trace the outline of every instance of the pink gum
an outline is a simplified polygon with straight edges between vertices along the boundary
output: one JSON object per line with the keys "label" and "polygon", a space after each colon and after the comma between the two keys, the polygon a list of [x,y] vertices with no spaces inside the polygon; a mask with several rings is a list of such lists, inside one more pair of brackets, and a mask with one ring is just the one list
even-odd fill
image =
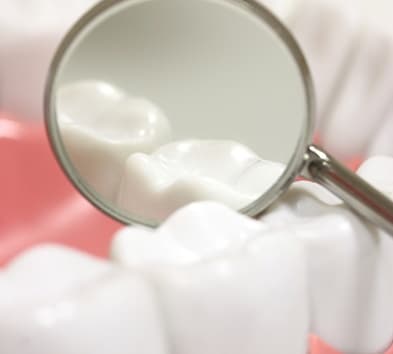
{"label": "pink gum", "polygon": [[[314,335],[310,335],[309,346],[310,350],[310,354],[345,354],[340,352],[333,349],[316,336]],[[386,354],[393,354],[393,346],[384,353]]]}

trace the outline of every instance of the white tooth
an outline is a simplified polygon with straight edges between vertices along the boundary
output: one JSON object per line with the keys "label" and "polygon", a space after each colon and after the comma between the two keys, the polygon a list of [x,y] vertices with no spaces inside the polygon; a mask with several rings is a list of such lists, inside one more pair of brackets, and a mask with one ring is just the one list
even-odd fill
{"label": "white tooth", "polygon": [[[225,206],[211,202],[201,202],[188,205],[174,213],[154,234],[149,230],[133,227],[125,228],[117,233],[112,241],[111,252],[112,258],[124,265],[135,267],[165,264],[172,265],[187,265],[213,256],[220,252],[226,252],[230,250],[237,249],[247,241],[259,235],[266,229],[265,225],[246,218]],[[210,220],[207,225],[203,220]],[[225,232],[222,231],[225,224]]]}
{"label": "white tooth", "polygon": [[108,353],[127,354],[138,353],[151,354],[149,353],[167,354],[159,312],[157,309],[155,297],[149,284],[139,276],[121,271],[110,264],[64,248],[52,246],[36,248],[21,256],[0,273],[0,352],[10,354],[68,354],[91,353],[101,354]]}
{"label": "white tooth", "polygon": [[343,202],[323,187],[315,183],[304,181],[300,181],[293,184],[288,192],[280,199],[263,215],[261,220],[266,223],[271,227],[275,229],[285,227],[292,223],[302,223],[304,219],[299,219],[299,214],[304,218],[311,218],[318,217],[321,213],[321,209],[324,210],[328,206],[336,206],[342,204]]}
{"label": "white tooth", "polygon": [[192,263],[200,259],[194,252],[189,250],[180,245],[171,235],[160,235],[159,237],[148,230],[138,227],[130,227],[120,230],[115,236],[111,245],[111,258],[128,267],[136,267],[147,266],[151,267],[163,264],[175,264],[179,265]]}
{"label": "white tooth", "polygon": [[372,139],[370,146],[368,147],[367,156],[386,155],[393,156],[393,146],[392,142],[393,130],[393,109],[391,109],[389,113],[386,117],[384,122],[380,126],[377,132]]}
{"label": "white tooth", "polygon": [[299,3],[287,21],[289,26],[293,31],[303,50],[311,70],[315,85],[317,100],[317,116],[319,120],[325,118],[324,114],[327,109],[330,102],[335,94],[335,85],[339,81],[347,59],[354,42],[356,27],[356,22],[355,6],[348,6],[348,4],[341,1],[340,4],[335,3],[330,0],[305,0]]}
{"label": "white tooth", "polygon": [[174,211],[182,206],[194,201],[211,200],[219,201],[235,209],[240,209],[254,201],[275,183],[285,168],[282,164],[262,160],[253,152],[240,144],[229,141],[204,141],[191,140],[167,144],[149,156],[144,154],[133,154],[127,161],[121,187],[119,192],[118,205],[125,210],[136,216],[142,216],[155,221],[164,219]]}
{"label": "white tooth", "polygon": [[380,126],[388,116],[392,98],[393,86],[391,79],[393,72],[393,37],[389,34],[379,33],[372,29],[365,29],[359,39],[359,44],[357,50],[353,52],[351,65],[347,66],[347,71],[343,77],[342,85],[337,91],[337,99],[330,108],[322,132],[322,141],[328,150],[341,158],[350,158],[359,154],[364,156],[371,141],[377,132]]}
{"label": "white tooth", "polygon": [[378,156],[371,158],[362,164],[358,170],[358,174],[365,179],[376,188],[393,199],[393,158],[386,156]]}
{"label": "white tooth", "polygon": [[54,1],[50,0],[2,0],[0,4],[1,8],[0,13],[0,103],[1,109],[12,113],[24,118],[42,119],[43,115],[42,108],[44,84],[50,61],[60,40],[74,21],[97,0]]}
{"label": "white tooth", "polygon": [[[185,265],[187,264],[158,253],[166,250],[162,243],[146,245],[146,249],[131,251],[135,244],[135,239],[139,233],[136,228],[130,228],[117,236],[121,239],[112,253],[115,260],[123,264],[149,268],[152,278],[156,283],[165,315],[172,352],[185,354],[202,353],[246,353],[304,354],[307,350],[308,324],[308,303],[305,258],[302,245],[290,238],[277,235],[255,239],[264,233],[266,226],[239,214],[224,206],[215,203],[206,202],[190,205],[177,212],[159,229],[150,235],[158,240],[171,240],[167,243],[171,248],[174,240],[181,247],[193,252],[197,257],[189,260],[187,267],[162,266],[169,264]],[[137,252],[153,253],[148,247],[156,248],[154,255],[156,268],[151,268],[151,258],[144,264]],[[129,248],[127,252],[120,248]],[[130,237],[127,243],[126,234]]]}
{"label": "white tooth", "polygon": [[[286,208],[276,207],[275,227],[282,214],[289,221],[281,224],[304,244],[308,256],[311,305],[311,332],[319,336],[327,343],[343,353],[362,354],[379,353],[386,349],[393,339],[393,306],[391,300],[393,293],[393,242],[389,237],[359,219],[344,206],[338,206],[334,203],[328,205],[320,202],[323,197],[316,188],[314,199],[309,193],[310,189],[304,194],[298,193],[306,185],[302,182],[303,186],[297,186],[298,191],[289,193],[288,201],[284,200]],[[363,168],[363,175],[367,172],[368,166],[372,167],[374,175],[384,175],[367,162]],[[380,185],[392,186],[392,179],[383,181],[380,177]],[[262,219],[270,225],[269,215]],[[386,161],[379,161],[379,166],[386,166]],[[390,171],[392,164],[390,159],[390,167],[383,171]]]}
{"label": "white tooth", "polygon": [[379,235],[371,228],[359,222],[353,214],[337,211],[299,228],[293,232],[304,241],[309,253],[309,270],[311,289],[312,332],[318,335],[335,348],[345,353],[361,354],[379,353],[386,349],[391,343],[393,339],[393,308],[391,301],[393,294],[393,242],[385,235]]}
{"label": "white tooth", "polygon": [[263,0],[259,2],[261,2],[267,7],[277,16],[281,19],[285,21],[292,13],[302,0]]}
{"label": "white tooth", "polygon": [[255,353],[296,354],[303,354],[307,352],[308,326],[308,301],[303,248],[286,237],[273,236],[262,238],[248,247],[247,251],[227,258],[220,258],[184,269],[174,269],[163,272],[157,278],[162,303],[166,309],[167,324],[172,341],[172,349],[175,353],[194,354],[238,353],[251,354]]}
{"label": "white tooth", "polygon": [[97,81],[84,81],[71,84],[61,88],[58,99],[59,122],[64,143],[70,158],[80,176],[98,193],[107,200],[115,202],[125,161],[130,154],[136,152],[149,153],[162,144],[168,142],[171,134],[168,120],[158,108],[145,99],[127,97],[124,93],[108,84]]}

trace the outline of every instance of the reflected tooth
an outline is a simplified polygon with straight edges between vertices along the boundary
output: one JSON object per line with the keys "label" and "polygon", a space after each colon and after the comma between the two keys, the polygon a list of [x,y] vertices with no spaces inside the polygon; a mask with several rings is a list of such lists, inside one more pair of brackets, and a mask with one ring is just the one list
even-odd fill
{"label": "reflected tooth", "polygon": [[148,153],[170,140],[171,131],[168,120],[158,108],[145,99],[128,97],[118,89],[105,83],[97,81],[81,81],[64,87],[60,90],[58,98],[59,123],[64,143],[70,158],[78,173],[90,186],[94,190],[107,200],[115,203],[125,162],[130,153],[141,152]]}
{"label": "reflected tooth", "polygon": [[130,273],[124,273],[110,264],[62,247],[45,246],[36,248],[21,256],[0,273],[0,352],[10,354],[48,354],[111,353],[124,354],[139,353],[148,354],[153,353],[166,354],[165,343],[163,336],[159,314],[156,307],[155,298],[149,284],[140,277]]}
{"label": "reflected tooth", "polygon": [[[351,63],[348,67],[341,86],[338,92],[337,99],[330,108],[321,137],[324,144],[333,154],[342,158],[350,158],[357,155],[366,153],[371,139],[377,132],[380,126],[389,115],[393,88],[393,84],[391,80],[393,73],[393,37],[389,34],[379,33],[372,29],[365,29],[359,39],[359,44],[351,59]],[[345,127],[358,127],[349,131],[350,135],[343,133]]]}
{"label": "reflected tooth", "polygon": [[42,108],[44,84],[50,61],[58,44],[63,36],[72,24],[85,11],[98,0],[53,1],[49,0],[1,0],[0,23],[0,105],[1,109],[12,113],[22,118],[30,118],[41,119],[43,115]]}
{"label": "reflected tooth", "polygon": [[[142,154],[133,154],[127,161],[118,199],[118,205],[134,215],[144,215],[152,220],[163,220],[175,210],[193,201],[210,200],[220,201],[234,209],[241,209],[255,200],[274,184],[282,173],[285,167],[280,164],[262,160],[253,152],[240,144],[228,141],[204,141],[191,140],[167,144],[149,156]],[[148,210],[149,215],[145,215]]]}
{"label": "reflected tooth", "polygon": [[338,4],[328,0],[305,0],[300,2],[288,19],[288,24],[294,33],[302,48],[310,66],[315,85],[318,106],[317,119],[326,119],[324,115],[335,93],[335,86],[340,78],[351,48],[354,42],[356,30],[356,22],[355,6],[349,6],[342,2]]}
{"label": "reflected tooth", "polygon": [[[174,267],[187,264],[177,260],[174,253],[172,261],[158,251],[166,251],[161,244],[146,245],[146,252],[152,253],[149,247],[157,248],[154,252],[156,268],[152,268],[150,258],[146,263],[140,262],[140,256],[131,250],[139,232],[137,228],[128,228],[118,234],[112,254],[114,260],[122,264],[148,268],[158,290],[165,315],[172,352],[185,354],[202,353],[271,353],[280,354],[295,353],[304,354],[307,350],[308,328],[308,304],[305,257],[302,246],[295,240],[277,235],[258,238],[264,234],[267,226],[239,214],[224,206],[209,202],[191,204],[177,212],[156,231],[150,231],[152,236],[159,240],[171,239],[168,244],[173,245],[173,239],[181,247],[193,252],[196,257],[190,260],[187,267]],[[124,248],[128,248],[127,255]]]}

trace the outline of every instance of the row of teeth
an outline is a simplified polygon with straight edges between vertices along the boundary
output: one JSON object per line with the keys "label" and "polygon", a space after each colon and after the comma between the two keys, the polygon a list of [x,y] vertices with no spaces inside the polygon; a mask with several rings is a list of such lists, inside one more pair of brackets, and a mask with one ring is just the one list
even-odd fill
{"label": "row of teeth", "polygon": [[[112,263],[57,246],[42,246],[31,250],[16,259],[0,272],[0,352],[9,354],[84,353],[151,354],[247,353],[304,354],[308,351],[308,333],[314,333],[342,353],[357,354],[381,354],[393,342],[393,241],[389,236],[359,219],[334,197],[320,187],[309,182],[297,182],[282,201],[278,203],[259,221],[251,220],[221,205],[210,202],[191,204],[173,215],[156,231],[139,227],[125,228],[115,235],[111,251]],[[380,158],[369,159],[358,173],[393,198],[393,158]]]}
{"label": "row of teeth", "polygon": [[[105,262],[77,252],[53,246],[35,248],[18,258],[0,273],[0,353],[15,354],[136,353],[227,353],[302,353],[307,353],[307,335],[313,332],[341,352],[351,354],[380,354],[393,342],[393,245],[388,236],[356,218],[330,194],[311,183],[298,182],[281,202],[274,206],[260,222],[252,221],[216,204],[196,204],[179,211],[155,232],[139,228],[127,228],[116,235],[112,247],[112,262]],[[393,47],[390,37],[365,27],[348,12],[321,1],[306,0],[298,4],[297,12],[289,12],[283,2],[275,2],[273,6],[286,13],[286,21],[295,32],[308,56],[315,78],[320,105],[319,118],[323,144],[340,157],[356,154],[393,154],[390,139],[393,129],[390,106],[389,54]],[[40,3],[12,0],[1,4],[0,29],[5,39],[0,45],[1,60],[0,65],[0,107],[26,117],[41,117],[40,104],[44,74],[55,45],[78,11],[96,1],[68,1],[63,11],[44,0]],[[380,157],[366,162],[358,173],[393,198],[393,160]],[[41,31],[33,32],[34,22],[22,18],[27,2],[49,16],[28,18],[40,20]],[[60,11],[65,22],[53,20]]]}
{"label": "row of teeth", "polygon": [[[393,154],[390,137],[393,132],[393,108],[390,103],[393,95],[393,88],[389,79],[392,74],[393,39],[389,32],[377,30],[375,25],[369,25],[361,16],[355,16],[356,6],[325,0],[287,0],[275,1],[265,0],[271,6],[293,31],[304,50],[312,70],[315,81],[318,101],[321,139],[325,147],[343,159],[356,155],[369,156],[377,154]],[[42,95],[45,77],[50,60],[57,44],[76,17],[97,0],[59,2],[56,6],[47,0],[33,1],[12,0],[1,2],[2,10],[0,14],[0,34],[2,32],[0,72],[0,102],[3,108],[23,117],[42,117]],[[56,16],[62,12],[62,20]]]}
{"label": "row of teeth", "polygon": [[[371,156],[378,154],[393,155],[393,146],[390,142],[393,131],[393,84],[390,79],[393,73],[393,39],[392,32],[388,31],[379,24],[367,22],[356,13],[356,8],[361,6],[357,3],[345,2],[303,0],[287,18],[287,22],[301,45],[309,62],[315,83],[318,103],[318,130],[321,135],[321,143],[333,154],[344,159],[352,158],[356,155]],[[378,4],[372,3],[375,7],[384,5],[380,1]],[[390,2],[385,5],[391,7]]]}

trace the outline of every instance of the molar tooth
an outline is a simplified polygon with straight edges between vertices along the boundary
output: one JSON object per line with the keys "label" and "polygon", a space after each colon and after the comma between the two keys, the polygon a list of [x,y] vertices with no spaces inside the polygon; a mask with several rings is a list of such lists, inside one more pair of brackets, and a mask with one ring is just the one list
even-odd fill
{"label": "molar tooth", "polygon": [[393,158],[386,156],[376,156],[369,159],[362,164],[358,170],[358,174],[365,179],[376,188],[393,199]]}
{"label": "molar tooth", "polygon": [[367,156],[371,157],[378,155],[384,155],[393,156],[393,146],[392,142],[393,130],[393,109],[391,109],[385,120],[381,125],[378,131],[374,136],[370,145],[367,152]]}
{"label": "molar tooth", "polygon": [[343,202],[319,184],[307,181],[300,181],[293,184],[289,190],[285,193],[283,197],[276,202],[266,213],[262,215],[261,220],[274,229],[285,227],[290,224],[302,224],[309,219],[317,218],[325,213],[329,210],[334,210],[332,207],[343,204]]}
{"label": "molar tooth", "polygon": [[285,21],[292,14],[294,10],[301,2],[301,0],[263,0],[262,3],[266,6],[277,16],[281,19]]}
{"label": "molar tooth", "polygon": [[[393,307],[391,301],[393,294],[393,241],[385,234],[372,225],[358,218],[342,204],[331,203],[330,205],[321,202],[321,193],[317,188],[313,193],[306,182],[298,182],[275,209],[261,219],[272,227],[291,230],[292,237],[296,236],[305,247],[308,259],[310,288],[312,323],[311,331],[319,336],[327,343],[344,353],[362,354],[379,353],[386,349],[393,339]],[[393,191],[392,186],[393,158],[379,157],[368,161],[360,168],[359,173],[384,192]],[[308,188],[307,194],[300,194],[301,189]],[[286,221],[280,221],[283,214]]]}
{"label": "molar tooth", "polygon": [[[220,253],[238,249],[247,241],[260,235],[267,228],[264,224],[253,221],[220,204],[214,202],[192,203],[177,211],[153,234],[148,230],[133,227],[125,228],[117,233],[112,242],[111,255],[114,260],[124,265],[136,267],[162,264],[177,265],[186,265],[215,256]],[[208,227],[201,221],[209,219]]]}
{"label": "molar tooth", "polygon": [[289,26],[294,33],[301,46],[308,61],[314,80],[318,105],[318,109],[317,116],[318,120],[326,119],[325,113],[332,101],[335,91],[335,87],[341,76],[351,49],[354,43],[355,38],[357,21],[357,16],[355,12],[356,7],[341,2],[338,4],[333,1],[327,0],[305,0],[298,3],[292,14],[290,14],[287,21]]}
{"label": "molar tooth", "polygon": [[63,36],[74,21],[97,0],[62,1],[40,0],[2,0],[0,15],[0,88],[1,96],[0,101],[1,109],[15,114],[19,117],[41,119],[43,115],[42,108],[44,85],[50,61],[58,44]]}
{"label": "molar tooth", "polygon": [[372,226],[366,225],[351,212],[338,208],[336,212],[331,211],[320,217],[297,227],[293,232],[305,245],[308,255],[312,321],[311,331],[335,348],[345,353],[362,354],[379,353],[386,349],[393,339],[393,308],[391,301],[393,294],[393,243],[387,235],[377,232]]}
{"label": "molar tooth", "polygon": [[166,344],[153,290],[145,279],[130,272],[124,272],[106,262],[95,259],[61,247],[47,246],[34,249],[21,256],[0,272],[0,352],[10,354],[70,354],[89,353],[104,354],[108,353],[127,354],[137,353],[141,354],[167,354]]}
{"label": "molar tooth", "polygon": [[[371,141],[378,131],[379,127],[389,115],[393,88],[391,80],[393,73],[393,38],[390,34],[377,32],[374,28],[364,28],[359,38],[357,49],[352,53],[351,62],[348,66],[341,86],[338,90],[337,99],[330,108],[322,130],[322,142],[333,154],[342,158],[350,158],[357,155],[366,153]],[[359,129],[345,131],[344,127],[355,127]]]}
{"label": "molar tooth", "polygon": [[[229,141],[203,141],[191,140],[172,143],[162,147],[150,156],[142,154],[133,154],[127,161],[118,199],[118,205],[134,215],[142,215],[154,220],[163,220],[175,210],[184,205],[194,201],[209,200],[219,201],[236,209],[241,209],[255,200],[274,184],[283,171],[285,167],[280,164],[262,160],[250,150],[240,144]],[[150,215],[145,215],[148,210]]]}
{"label": "molar tooth", "polygon": [[[268,353],[283,354],[292,353],[304,354],[307,350],[308,328],[308,302],[305,257],[303,246],[294,239],[283,235],[265,236],[266,226],[237,213],[225,206],[209,202],[191,204],[175,213],[156,231],[150,235],[159,240],[170,240],[168,244],[171,248],[174,240],[178,246],[193,251],[196,257],[187,261],[170,260],[159,252],[162,248],[162,244],[150,244],[145,247],[154,247],[159,251],[148,251],[155,256],[155,268],[151,267],[151,258],[144,262],[137,253],[140,249],[131,251],[139,232],[137,228],[128,228],[117,235],[121,238],[112,255],[114,260],[124,265],[132,265],[143,269],[148,268],[151,279],[156,285],[164,311],[172,352],[185,354],[202,353]],[[285,340],[281,337],[285,332]]]}
{"label": "molar tooth", "polygon": [[251,244],[246,250],[227,258],[220,258],[181,269],[170,269],[161,272],[156,278],[162,303],[166,311],[166,318],[174,353],[191,354],[202,353],[209,354],[224,353],[229,354],[236,353],[253,354],[251,353],[304,354],[307,350],[308,326],[308,300],[303,249],[300,245],[286,237],[273,236],[260,238],[255,244]]}
{"label": "molar tooth", "polygon": [[70,159],[78,173],[93,190],[99,193],[101,197],[111,202],[115,202],[125,162],[131,153],[142,152],[149,153],[162,144],[168,142],[171,134],[168,120],[158,108],[145,99],[127,97],[124,93],[108,84],[97,81],[82,81],[62,87],[58,97],[58,108],[60,129],[64,143]]}

